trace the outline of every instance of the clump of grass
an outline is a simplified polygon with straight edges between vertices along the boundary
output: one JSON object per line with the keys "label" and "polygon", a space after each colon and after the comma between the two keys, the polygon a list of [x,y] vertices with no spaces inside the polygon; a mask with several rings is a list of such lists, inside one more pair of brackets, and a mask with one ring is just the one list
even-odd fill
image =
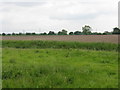
{"label": "clump of grass", "polygon": [[36,50],[35,53],[39,53],[39,50]]}
{"label": "clump of grass", "polygon": [[67,80],[68,85],[69,84],[73,84],[74,80],[74,77],[68,77]]}
{"label": "clump of grass", "polygon": [[14,59],[10,59],[9,62],[12,63],[16,63],[16,60]]}
{"label": "clump of grass", "polygon": [[110,63],[110,60],[102,60],[99,62],[103,63],[107,64],[105,63]]}
{"label": "clump of grass", "polygon": [[14,72],[14,68],[13,70],[10,70],[6,71],[6,70],[1,73],[3,74],[2,77],[3,80],[12,79],[18,78],[22,76],[22,72],[18,71],[20,70],[16,71],[16,69]]}

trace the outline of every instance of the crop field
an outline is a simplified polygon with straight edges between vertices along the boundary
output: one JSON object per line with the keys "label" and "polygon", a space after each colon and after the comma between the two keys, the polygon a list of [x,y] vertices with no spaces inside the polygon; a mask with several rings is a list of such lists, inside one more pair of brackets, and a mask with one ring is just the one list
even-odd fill
{"label": "crop field", "polygon": [[24,36],[4,36],[3,35],[2,40],[45,40],[49,41],[47,40],[60,41],[70,41],[85,42],[98,42],[113,43],[118,43],[118,39],[119,35],[40,35],[28,36],[30,35],[26,36],[22,35]]}
{"label": "crop field", "polygon": [[40,41],[34,40],[36,41],[27,40],[23,41],[15,40],[3,40],[2,45],[2,78],[3,82],[2,84],[3,88],[118,88],[118,45],[114,43],[86,43],[74,42],[54,41]]}

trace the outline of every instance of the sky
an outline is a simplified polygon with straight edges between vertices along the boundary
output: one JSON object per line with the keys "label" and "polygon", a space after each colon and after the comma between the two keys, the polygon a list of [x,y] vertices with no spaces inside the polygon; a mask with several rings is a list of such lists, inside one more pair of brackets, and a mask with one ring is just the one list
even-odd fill
{"label": "sky", "polygon": [[117,27],[118,25],[118,1],[120,0],[1,0],[0,3],[0,33],[5,32],[5,33],[9,33],[16,32],[14,33],[23,32],[33,32],[40,33],[52,31],[57,32],[62,30],[63,29],[67,30],[68,32],[75,31],[82,31],[82,28],[84,25],[88,25],[92,27],[92,32],[97,32],[112,31],[114,27]]}

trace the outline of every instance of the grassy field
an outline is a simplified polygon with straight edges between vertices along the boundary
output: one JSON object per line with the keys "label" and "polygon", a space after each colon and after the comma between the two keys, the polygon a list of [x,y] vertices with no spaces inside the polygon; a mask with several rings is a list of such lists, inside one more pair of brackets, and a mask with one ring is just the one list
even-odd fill
{"label": "grassy field", "polygon": [[2,62],[3,70],[2,74],[3,84],[3,88],[117,88],[118,86],[118,58],[117,45],[113,44],[105,44],[93,43],[85,44],[87,43],[57,42],[50,42],[44,41],[46,42],[40,41],[35,43],[35,41],[3,41],[3,53],[2,57],[3,61]]}

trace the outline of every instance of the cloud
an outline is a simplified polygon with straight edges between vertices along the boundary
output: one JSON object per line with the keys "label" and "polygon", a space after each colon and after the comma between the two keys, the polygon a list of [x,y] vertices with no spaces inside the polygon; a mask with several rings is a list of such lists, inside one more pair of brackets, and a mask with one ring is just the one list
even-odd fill
{"label": "cloud", "polygon": [[27,7],[30,6],[28,7],[34,6],[38,6],[46,4],[46,2],[2,2],[3,5],[14,5],[23,7]]}
{"label": "cloud", "polygon": [[[58,31],[64,28],[70,30],[68,31],[81,30],[81,27],[86,24],[90,25],[93,27],[93,31],[96,31],[96,29],[99,31],[103,32],[105,30],[111,31],[113,27],[117,26],[117,22],[116,22],[118,18],[117,17],[117,0],[115,2],[112,0],[97,0],[99,1],[93,0],[68,0],[25,0],[11,0],[13,1],[8,0],[4,0],[4,2],[0,3],[0,21],[2,21],[3,32],[19,32],[23,30],[28,31],[34,31],[38,32],[40,29],[42,33],[43,32],[45,31],[47,32],[51,30]],[[0,25],[1,27],[1,22]]]}
{"label": "cloud", "polygon": [[[92,19],[96,18],[99,14],[95,13],[91,14],[68,14],[59,16],[58,14],[58,16],[54,16],[50,17],[51,19],[64,20],[85,20]],[[97,14],[97,15],[96,16],[96,14]]]}

